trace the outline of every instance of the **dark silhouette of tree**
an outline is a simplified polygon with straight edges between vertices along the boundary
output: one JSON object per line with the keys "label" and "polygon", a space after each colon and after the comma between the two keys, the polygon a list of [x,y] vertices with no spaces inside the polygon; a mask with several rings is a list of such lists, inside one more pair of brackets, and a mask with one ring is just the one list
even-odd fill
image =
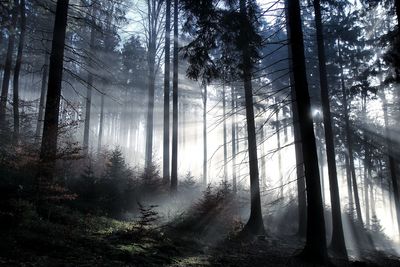
{"label": "dark silhouette of tree", "polygon": [[171,0],[166,0],[166,8],[165,31],[165,45],[164,80],[164,114],[163,145],[163,178],[164,182],[168,184],[170,181],[170,48],[171,40],[170,42],[171,20]]}
{"label": "dark silhouette of tree", "polygon": [[58,127],[62,79],[63,73],[63,65],[65,42],[67,23],[69,0],[58,0],[57,3],[56,9],[51,52],[49,68],[49,76],[44,122],[43,134],[40,153],[41,167],[39,175],[40,183],[44,182],[45,183],[53,181],[53,173],[55,165],[57,150]]}
{"label": "dark silhouette of tree", "polygon": [[326,263],[328,259],[327,255],[325,223],[324,219],[319,171],[316,144],[311,113],[310,96],[309,97],[304,51],[303,33],[300,12],[300,5],[298,0],[288,1],[288,22],[290,30],[289,36],[292,52],[293,75],[296,94],[296,99],[299,115],[299,122],[301,138],[303,146],[303,153],[304,165],[307,193],[307,226],[306,245],[301,255],[308,260],[322,263]]}
{"label": "dark silhouette of tree", "polygon": [[[252,76],[253,68],[259,57],[257,50],[261,43],[261,38],[258,32],[259,20],[258,9],[255,1],[230,1],[226,2],[227,9],[221,8],[215,0],[200,2],[187,0],[182,2],[188,18],[184,28],[191,33],[195,32],[195,39],[186,46],[184,50],[185,55],[189,62],[189,67],[187,73],[190,78],[199,79],[206,82],[216,79],[224,80],[223,70],[238,68],[233,76],[240,77],[244,85],[245,104],[247,128],[247,138],[249,158],[250,186],[251,211],[249,219],[244,228],[244,232],[250,234],[264,234],[264,228],[261,211],[261,206],[258,165],[256,136],[253,101]],[[219,52],[215,52],[215,47],[220,47]],[[232,51],[228,55],[225,51]]]}
{"label": "dark silhouette of tree", "polygon": [[14,0],[13,5],[12,12],[12,16],[11,23],[8,29],[9,33],[8,40],[8,44],[6,57],[4,67],[4,71],[2,84],[0,104],[0,126],[4,131],[6,124],[6,116],[7,100],[9,91],[10,75],[11,77],[12,60],[14,52],[15,41],[16,31],[16,26],[18,19],[18,0]]}
{"label": "dark silhouette of tree", "polygon": [[14,143],[18,143],[20,132],[20,127],[19,104],[19,80],[22,63],[22,59],[24,46],[25,42],[26,24],[25,4],[25,0],[21,0],[19,4],[20,16],[20,30],[18,47],[17,52],[17,56],[14,70],[13,85],[13,104],[14,126],[14,130],[13,135]]}
{"label": "dark silhouette of tree", "polygon": [[172,155],[171,162],[172,160],[171,173],[171,190],[176,192],[178,184],[178,66],[179,46],[178,37],[179,39],[178,32],[178,15],[179,13],[178,0],[174,0],[174,39],[173,62],[173,115],[172,138]]}
{"label": "dark silhouette of tree", "polygon": [[336,166],[334,138],[331,119],[330,103],[328,89],[328,85],[325,53],[323,29],[321,14],[321,6],[319,0],[314,0],[315,21],[317,38],[318,53],[320,80],[321,98],[323,113],[323,118],[325,134],[326,152],[328,167],[332,213],[332,238],[330,247],[337,256],[347,260],[347,253],[345,244],[341,214],[340,198]]}

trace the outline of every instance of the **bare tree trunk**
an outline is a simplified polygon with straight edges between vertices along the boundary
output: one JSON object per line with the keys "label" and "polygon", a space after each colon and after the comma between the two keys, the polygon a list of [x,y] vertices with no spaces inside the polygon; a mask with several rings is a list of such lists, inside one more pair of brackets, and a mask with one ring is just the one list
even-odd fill
{"label": "bare tree trunk", "polygon": [[152,152],[153,142],[153,131],[154,109],[154,102],[155,80],[155,62],[153,59],[153,54],[155,54],[153,46],[149,50],[150,57],[149,62],[149,76],[148,80],[149,84],[148,101],[148,106],[146,126],[146,139],[145,162],[145,166],[148,167],[152,164],[152,156],[153,150]]}
{"label": "bare tree trunk", "polygon": [[226,89],[224,84],[223,86],[223,90],[222,94],[223,102],[223,140],[224,162],[224,181],[227,182],[227,141],[227,133],[226,114]]}
{"label": "bare tree trunk", "polygon": [[259,183],[257,148],[254,113],[252,81],[252,66],[249,48],[248,38],[246,36],[247,29],[250,27],[248,19],[246,0],[240,0],[240,11],[242,18],[240,33],[240,37],[243,47],[242,55],[243,63],[243,76],[246,110],[247,133],[249,161],[250,181],[250,188],[251,210],[249,219],[245,226],[244,230],[252,234],[264,234],[265,231],[263,221],[261,209],[261,201]]}
{"label": "bare tree trunk", "polygon": [[[88,69],[87,94],[86,98],[85,121],[84,127],[83,150],[85,155],[88,155],[89,143],[90,126],[91,106],[92,97],[93,75],[93,62],[91,58],[88,58]],[[94,49],[95,41],[95,28],[94,30],[95,24],[95,20],[94,7],[92,7],[92,23],[90,31],[90,40],[89,49],[90,53],[93,53]]]}
{"label": "bare tree trunk", "polygon": [[99,127],[98,140],[98,144],[97,153],[100,153],[102,146],[103,131],[104,125],[104,94],[101,94],[101,109],[100,114]]}
{"label": "bare tree trunk", "polygon": [[234,88],[235,87],[231,86],[231,103],[232,123],[231,127],[232,145],[232,188],[234,193],[238,192],[237,191],[237,185],[236,166],[236,117],[235,98],[235,93]]}
{"label": "bare tree trunk", "polygon": [[6,111],[9,88],[10,79],[12,66],[12,60],[14,52],[14,48],[16,31],[16,26],[18,18],[18,0],[14,0],[11,24],[9,28],[9,32],[7,52],[5,61],[3,77],[1,94],[0,103],[0,127],[4,128],[6,125]]}
{"label": "bare tree trunk", "polygon": [[173,121],[172,144],[172,155],[171,178],[171,190],[176,192],[178,183],[178,48],[178,44],[179,46],[178,39],[178,11],[179,13],[178,4],[178,0],[174,0],[174,35],[173,68]]}
{"label": "bare tree trunk", "polygon": [[[365,221],[366,227],[370,227],[370,212],[369,193],[369,188],[370,176],[369,178],[370,170],[369,172],[371,158],[370,160],[370,152],[368,146],[367,137],[365,132],[364,130],[363,137],[363,142],[362,140],[364,151],[364,191],[365,213]],[[366,116],[366,96],[362,94],[362,115],[365,122]]]}
{"label": "bare tree trunk", "polygon": [[69,0],[58,0],[56,9],[54,29],[53,32],[51,56],[50,55],[49,75],[46,105],[44,119],[44,124],[40,156],[40,160],[42,164],[39,177],[39,182],[50,182],[53,180],[54,170],[56,158],[58,133],[59,115],[61,92],[63,69],[63,63],[67,23]]}
{"label": "bare tree trunk", "polygon": [[20,129],[19,103],[19,81],[20,73],[22,62],[23,50],[25,41],[26,23],[25,4],[25,0],[21,0],[19,5],[20,9],[20,34],[16,62],[14,71],[13,84],[13,107],[14,123],[14,127],[13,140],[16,145],[19,141]]}
{"label": "bare tree trunk", "polygon": [[265,139],[265,135],[264,131],[265,131],[264,127],[264,123],[262,123],[260,127],[261,147],[261,185],[263,189],[266,185],[266,161],[265,157],[266,157],[265,153],[264,144]]}
{"label": "bare tree trunk", "polygon": [[203,185],[206,186],[207,186],[207,139],[207,85],[204,85],[204,90],[202,95],[203,105]]}
{"label": "bare tree trunk", "polygon": [[170,181],[170,109],[170,48],[170,42],[171,6],[171,0],[166,0],[166,10],[165,33],[165,45],[164,82],[164,114],[163,145],[163,180],[167,185]]}
{"label": "bare tree trunk", "polygon": [[354,211],[354,205],[353,194],[351,173],[349,161],[349,157],[347,153],[345,155],[345,159],[346,177],[347,184],[349,203],[349,211],[352,217],[353,217]]}
{"label": "bare tree trunk", "polygon": [[36,143],[38,143],[42,134],[44,117],[45,102],[47,90],[47,82],[49,70],[49,64],[50,56],[46,46],[45,56],[45,60],[44,64],[42,68],[42,78],[41,89],[39,105],[38,117],[36,131],[35,137],[36,139]]}
{"label": "bare tree trunk", "polygon": [[275,99],[276,110],[275,111],[275,127],[277,139],[277,144],[278,164],[279,177],[280,185],[280,197],[283,198],[284,194],[284,184],[282,170],[281,148],[281,140],[280,131],[281,125],[279,117],[279,110],[280,112],[279,101],[277,97]]}
{"label": "bare tree trunk", "polygon": [[303,147],[308,149],[303,149],[303,154],[307,193],[307,226],[306,245],[301,255],[309,261],[314,261],[320,263],[326,263],[328,260],[326,242],[326,235],[324,215],[322,201],[317,152],[313,123],[311,115],[311,106],[307,80],[302,25],[301,21],[299,0],[287,1],[288,6],[289,36],[291,42],[293,70],[293,74],[296,94],[296,100],[298,109],[300,130]]}
{"label": "bare tree trunk", "polygon": [[[289,80],[291,93],[292,107],[293,127],[293,131],[295,147],[296,169],[298,201],[298,235],[301,237],[306,237],[307,223],[306,193],[305,179],[302,146],[300,129],[299,122],[299,117],[297,105],[296,100],[296,93],[294,83],[293,68],[291,59],[289,62],[289,71],[290,69]],[[289,16],[288,9],[288,1],[290,0],[285,0],[285,15],[287,19]],[[292,52],[291,45],[289,42],[288,47],[288,58],[292,58]],[[290,27],[287,20],[286,23],[286,27],[289,39]]]}

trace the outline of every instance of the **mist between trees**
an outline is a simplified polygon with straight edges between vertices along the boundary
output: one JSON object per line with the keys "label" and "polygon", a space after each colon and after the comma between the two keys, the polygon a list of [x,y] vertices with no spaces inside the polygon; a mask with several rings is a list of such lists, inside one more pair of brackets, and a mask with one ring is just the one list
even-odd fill
{"label": "mist between trees", "polygon": [[[0,218],[14,223],[6,224],[5,244],[15,239],[15,251],[24,251],[17,236],[39,220],[57,224],[63,206],[69,209],[79,218],[90,215],[93,221],[106,220],[92,228],[101,231],[112,219],[113,230],[98,243],[128,242],[144,245],[146,237],[167,248],[169,254],[159,261],[143,260],[150,250],[147,245],[140,251],[130,248],[127,258],[117,258],[119,264],[167,264],[173,257],[180,264],[192,265],[185,256],[200,248],[203,255],[193,264],[216,265],[226,262],[227,266],[242,263],[242,253],[238,261],[223,253],[219,258],[210,251],[224,241],[237,250],[240,242],[257,242],[255,246],[277,260],[276,266],[307,264],[353,265],[360,261],[366,264],[394,266],[398,263],[400,235],[399,161],[400,79],[399,32],[400,0],[321,1],[317,0],[233,0],[227,1],[197,0],[9,0],[0,2],[0,68],[2,80],[0,106],[0,167],[2,200]],[[195,243],[179,260],[168,241],[182,242],[193,233],[203,235],[202,243]],[[292,259],[289,263],[273,252],[274,243]],[[11,263],[18,260],[6,250],[0,257],[0,262]],[[259,252],[249,265],[262,266]]]}

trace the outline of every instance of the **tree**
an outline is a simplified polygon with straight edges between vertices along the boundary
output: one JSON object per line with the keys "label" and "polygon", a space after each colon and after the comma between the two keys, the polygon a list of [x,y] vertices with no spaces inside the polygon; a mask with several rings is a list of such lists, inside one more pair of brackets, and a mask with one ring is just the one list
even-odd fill
{"label": "tree", "polygon": [[333,230],[332,234],[331,247],[334,253],[338,256],[347,260],[347,254],[344,237],[341,216],[340,198],[336,166],[335,152],[334,139],[332,127],[329,97],[326,64],[324,43],[323,28],[321,16],[321,8],[319,0],[314,0],[315,21],[316,27],[319,66],[320,80],[321,98],[323,113],[323,118],[325,134],[326,151],[328,167],[332,213],[332,226]]}
{"label": "tree", "polygon": [[[249,160],[251,209],[249,219],[244,228],[244,232],[251,235],[264,234],[264,227],[261,209],[256,136],[253,101],[252,82],[252,70],[259,58],[258,49],[261,45],[261,38],[258,32],[259,20],[258,8],[255,1],[225,1],[228,10],[224,9],[217,1],[210,0],[201,2],[189,0],[181,1],[188,18],[184,26],[187,32],[193,34],[195,38],[184,48],[185,57],[188,59],[189,65],[187,72],[189,78],[200,79],[205,82],[209,82],[214,79],[224,80],[223,70],[229,70],[233,72],[230,76],[240,77],[244,85]],[[225,54],[224,51],[231,51]]]}
{"label": "tree", "polygon": [[171,190],[176,192],[178,181],[178,123],[178,56],[179,48],[178,37],[179,39],[178,32],[178,11],[179,13],[178,4],[178,0],[174,0],[174,40],[173,63],[173,118],[172,141],[172,156],[171,179]]}
{"label": "tree", "polygon": [[293,75],[296,93],[296,99],[299,115],[299,122],[301,138],[303,146],[303,153],[304,165],[307,193],[307,227],[306,244],[301,256],[308,260],[326,264],[328,258],[327,255],[325,223],[324,220],[320,180],[316,144],[311,113],[310,96],[309,96],[305,62],[303,34],[300,12],[300,4],[298,0],[288,1],[288,14],[289,36],[291,44],[292,53]]}
{"label": "tree", "polygon": [[207,157],[208,159],[207,152],[207,85],[205,84],[201,87],[203,87],[202,92],[203,112],[203,185],[207,187]]}
{"label": "tree", "polygon": [[159,61],[157,63],[157,56],[161,48],[161,43],[160,39],[163,32],[163,14],[162,12],[163,0],[148,0],[146,4],[147,6],[147,18],[145,19],[147,22],[145,27],[147,42],[147,60],[149,73],[148,74],[148,104],[147,115],[146,136],[145,167],[149,167],[153,160],[153,130],[154,112],[155,90],[155,84],[156,74],[158,69]]}
{"label": "tree", "polygon": [[9,89],[9,85],[12,65],[12,61],[14,50],[15,39],[16,33],[16,26],[18,18],[18,0],[14,0],[13,4],[12,15],[11,23],[8,29],[9,33],[8,40],[8,44],[6,58],[4,67],[4,71],[2,84],[0,104],[0,125],[3,131],[6,124],[6,113],[7,101]]}
{"label": "tree", "polygon": [[[297,234],[301,237],[305,237],[306,235],[307,224],[306,195],[305,181],[304,177],[303,156],[300,129],[298,115],[299,117],[298,110],[296,101],[296,90],[294,84],[293,69],[293,65],[291,60],[288,61],[289,67],[289,79],[290,93],[292,101],[292,110],[293,130],[295,146],[296,170],[297,183],[298,203],[298,230]],[[289,15],[288,10],[288,1],[290,0],[285,0],[285,16],[287,19]],[[289,20],[286,20],[287,40],[290,34],[290,29]],[[292,55],[291,56],[292,51],[290,42],[288,42],[288,58],[291,59]]]}
{"label": "tree", "polygon": [[164,124],[163,147],[163,179],[165,183],[169,183],[170,177],[170,111],[169,113],[170,105],[170,42],[171,14],[171,0],[166,0],[166,8],[165,31],[165,59],[164,66],[165,64],[164,75]]}
{"label": "tree", "polygon": [[39,183],[43,183],[52,182],[53,178],[53,173],[55,165],[57,149],[58,128],[61,90],[63,71],[63,66],[65,42],[67,23],[69,0],[58,0],[56,8],[55,19],[53,34],[51,54],[50,58],[48,86],[45,112],[44,119],[44,124],[40,155],[41,167],[39,175]]}
{"label": "tree", "polygon": [[[83,144],[84,154],[87,155],[89,147],[89,134],[90,126],[91,106],[92,100],[93,74],[93,59],[91,56],[88,60],[88,67],[87,90],[86,100],[85,113],[85,118],[84,131]],[[96,3],[91,3],[91,11],[90,18],[91,22],[90,29],[89,52],[89,53],[93,53],[94,51],[96,33],[95,29],[96,25],[95,16],[96,18],[95,9]]]}
{"label": "tree", "polygon": [[14,133],[13,135],[14,143],[18,143],[20,131],[19,105],[19,81],[20,73],[22,62],[23,50],[25,41],[26,23],[25,4],[25,0],[21,0],[19,5],[20,15],[20,31],[16,62],[15,65],[13,83],[13,102],[14,124]]}

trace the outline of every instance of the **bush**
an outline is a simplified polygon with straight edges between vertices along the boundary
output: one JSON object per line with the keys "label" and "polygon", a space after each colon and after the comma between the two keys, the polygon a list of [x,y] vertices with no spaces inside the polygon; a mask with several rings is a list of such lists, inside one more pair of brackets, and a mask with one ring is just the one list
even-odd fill
{"label": "bush", "polygon": [[192,206],[187,214],[178,220],[176,230],[185,231],[198,234],[207,238],[214,239],[226,235],[238,224],[237,221],[238,204],[230,185],[223,181],[217,188],[213,188],[209,185],[203,194],[203,197],[196,203]]}

